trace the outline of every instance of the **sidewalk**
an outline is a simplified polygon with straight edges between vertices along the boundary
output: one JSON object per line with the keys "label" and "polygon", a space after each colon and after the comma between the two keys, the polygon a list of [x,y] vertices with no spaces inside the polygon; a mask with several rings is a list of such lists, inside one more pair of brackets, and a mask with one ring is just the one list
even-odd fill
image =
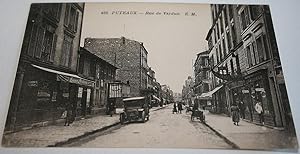
{"label": "sidewalk", "polygon": [[113,125],[119,123],[119,115],[114,115],[112,118],[108,115],[101,115],[86,119],[75,121],[69,126],[64,126],[64,123],[57,124],[44,127],[40,127],[14,133],[3,135],[2,144],[3,147],[42,147],[53,146],[59,143],[66,142],[71,139],[79,137],[95,131],[100,130]]}
{"label": "sidewalk", "polygon": [[[4,135],[3,134],[2,145],[4,147],[41,147],[54,146],[68,141],[73,139],[83,137],[81,136],[87,135],[96,131],[101,131],[101,130],[119,123],[119,116],[120,115],[116,114],[111,117],[108,115],[101,115],[81,120],[74,121],[70,126],[64,126],[64,123],[59,123],[59,124],[42,127],[35,128]],[[154,107],[150,109],[150,112],[156,111],[165,108],[165,106],[161,107]]]}
{"label": "sidewalk", "polygon": [[208,113],[206,113],[206,124],[214,130],[221,136],[225,138],[225,140],[229,140],[234,147],[242,149],[247,149],[268,150],[285,149],[294,150],[298,149],[298,145],[296,137],[291,136],[290,134],[285,131],[277,130],[257,125],[241,120],[238,126],[234,125],[230,117]]}

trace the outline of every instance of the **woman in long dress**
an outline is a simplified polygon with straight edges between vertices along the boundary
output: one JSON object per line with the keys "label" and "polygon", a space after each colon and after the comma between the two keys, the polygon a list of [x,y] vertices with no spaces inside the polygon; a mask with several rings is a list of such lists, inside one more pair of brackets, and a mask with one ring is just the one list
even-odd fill
{"label": "woman in long dress", "polygon": [[238,127],[238,124],[240,120],[239,113],[239,109],[237,105],[235,104],[234,104],[231,106],[232,120],[235,126],[236,124]]}

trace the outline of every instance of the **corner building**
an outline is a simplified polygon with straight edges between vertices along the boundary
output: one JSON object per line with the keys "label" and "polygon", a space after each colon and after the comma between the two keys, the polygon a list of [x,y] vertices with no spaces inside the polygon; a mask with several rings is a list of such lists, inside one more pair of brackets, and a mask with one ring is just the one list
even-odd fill
{"label": "corner building", "polygon": [[62,113],[67,107],[71,108],[75,113],[78,86],[83,85],[89,87],[94,87],[94,82],[80,77],[77,75],[77,62],[81,29],[84,6],[84,3],[41,3],[37,4],[32,4],[30,10],[24,37],[20,57],[15,80],[5,128],[6,131],[14,131],[24,127],[31,127],[53,123],[60,119]]}

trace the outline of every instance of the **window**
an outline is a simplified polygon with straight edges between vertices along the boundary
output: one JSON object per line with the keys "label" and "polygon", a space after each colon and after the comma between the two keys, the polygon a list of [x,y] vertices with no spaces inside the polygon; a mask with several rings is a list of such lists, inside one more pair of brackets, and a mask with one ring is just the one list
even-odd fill
{"label": "window", "polygon": [[66,4],[65,17],[64,24],[68,29],[74,31],[72,32],[76,32],[77,30],[78,20],[79,14],[76,10],[76,8],[72,7],[71,4]]}
{"label": "window", "polygon": [[38,29],[37,39],[35,51],[35,57],[37,58],[41,58],[41,54],[43,49],[43,40],[45,31],[43,27],[39,26]]}
{"label": "window", "polygon": [[229,16],[230,22],[232,20],[233,16],[233,12],[234,10],[233,5],[229,5]]}
{"label": "window", "polygon": [[232,32],[231,30],[232,33],[231,33],[233,45],[236,45],[237,43],[237,38],[235,26],[236,25],[232,24],[231,28]]}
{"label": "window", "polygon": [[247,61],[248,59],[248,66],[251,67],[253,66],[253,62],[251,54],[251,50],[250,45],[246,47]]}
{"label": "window", "polygon": [[220,60],[218,48],[216,48],[216,56],[217,62],[218,64]]}
{"label": "window", "polygon": [[62,54],[61,59],[61,65],[68,67],[69,67],[71,61],[72,51],[73,42],[73,38],[72,38],[69,36],[65,34],[63,42]]}
{"label": "window", "polygon": [[224,9],[224,15],[225,27],[229,26],[228,25],[227,11],[228,10]]}
{"label": "window", "polygon": [[43,41],[43,49],[41,55],[41,59],[44,61],[48,61],[50,60],[52,45],[53,37],[53,33],[52,33],[48,31],[46,31],[45,34]]}
{"label": "window", "polygon": [[220,61],[222,61],[223,57],[221,45],[221,43],[219,43],[219,49]]}
{"label": "window", "polygon": [[82,55],[80,55],[79,60],[79,70],[78,70],[80,74],[83,74],[84,66],[84,56]]}
{"label": "window", "polygon": [[231,37],[229,31],[226,32],[227,38],[227,44],[228,50],[230,53],[231,47]]}
{"label": "window", "polygon": [[44,4],[43,6],[43,10],[50,18],[54,18],[55,20],[59,21],[61,13],[61,4],[57,3],[47,3],[49,4]]}
{"label": "window", "polygon": [[217,40],[219,40],[219,36],[220,36],[218,23],[216,23],[216,27],[217,35]]}
{"label": "window", "polygon": [[217,38],[216,29],[213,30],[214,34],[214,44],[218,43],[217,42]]}
{"label": "window", "polygon": [[248,9],[249,8],[245,7],[240,14],[241,24],[242,30],[245,30],[246,28],[250,23],[249,15],[248,10]]}
{"label": "window", "polygon": [[259,63],[264,61],[268,59],[269,59],[269,55],[268,50],[264,47],[267,47],[267,43],[266,45],[265,41],[266,43],[265,39],[265,35],[263,35],[259,36],[256,40],[257,52]]}
{"label": "window", "polygon": [[231,74],[234,74],[234,70],[233,59],[230,59],[230,64]]}
{"label": "window", "polygon": [[261,9],[260,6],[256,5],[253,5],[249,6],[251,17],[252,20],[258,19],[257,18],[260,14],[261,13]]}
{"label": "window", "polygon": [[223,34],[224,30],[223,20],[222,16],[223,17],[221,14],[220,21],[221,34]]}
{"label": "window", "polygon": [[96,66],[95,61],[91,60],[90,61],[91,65],[90,63],[90,72],[89,76],[92,77],[96,77]]}
{"label": "window", "polygon": [[222,41],[223,47],[223,53],[224,59],[227,54],[227,50],[225,42],[225,38],[223,37]]}

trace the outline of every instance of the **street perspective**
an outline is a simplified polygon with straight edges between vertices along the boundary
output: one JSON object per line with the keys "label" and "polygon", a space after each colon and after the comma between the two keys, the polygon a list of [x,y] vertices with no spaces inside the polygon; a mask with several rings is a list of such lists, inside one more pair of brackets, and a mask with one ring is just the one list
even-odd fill
{"label": "street perspective", "polygon": [[2,140],[2,147],[69,147],[108,148],[158,148],[260,150],[298,152],[298,143],[295,128],[280,58],[277,44],[269,5],[211,4],[147,3],[33,3],[30,8],[17,68]]}

